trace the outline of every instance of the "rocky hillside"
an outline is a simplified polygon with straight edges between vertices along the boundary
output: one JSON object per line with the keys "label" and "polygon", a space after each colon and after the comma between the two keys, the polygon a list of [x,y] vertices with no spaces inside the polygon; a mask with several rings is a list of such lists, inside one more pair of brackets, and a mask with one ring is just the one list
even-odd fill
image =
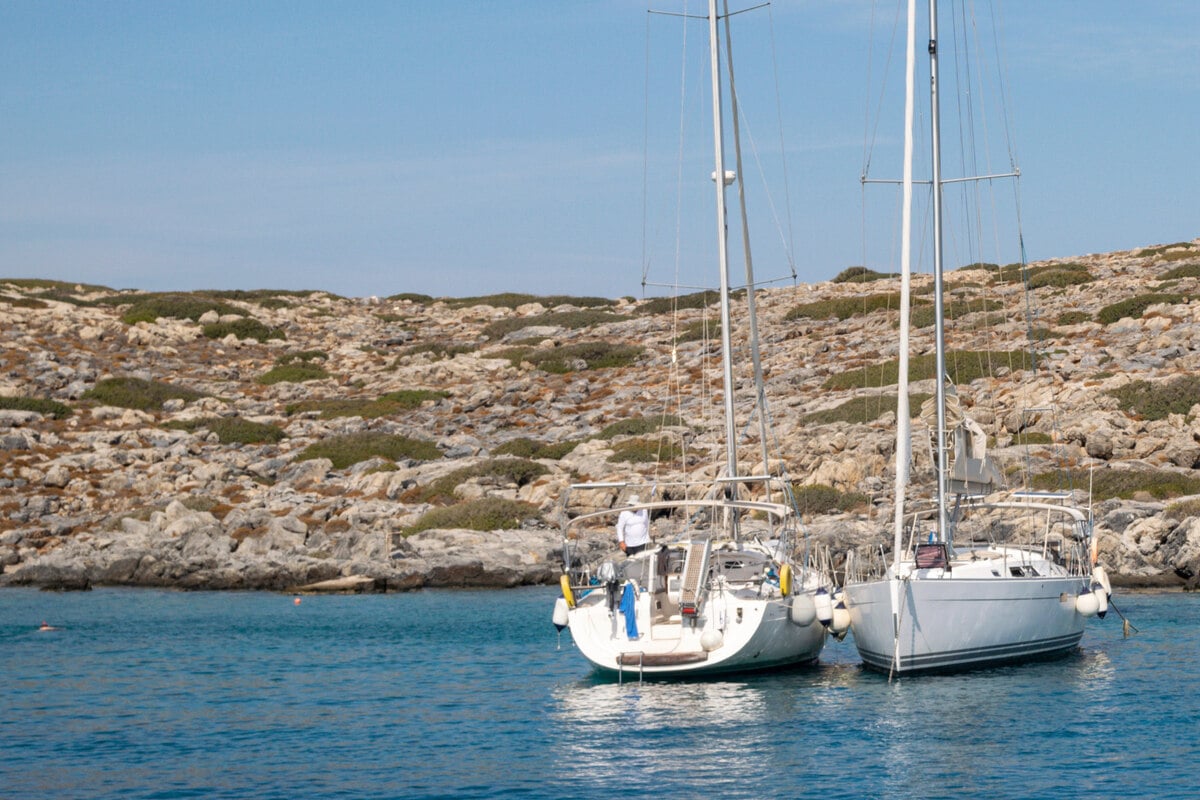
{"label": "rocky hillside", "polygon": [[[712,472],[720,453],[722,390],[716,342],[719,320],[712,294],[650,300],[514,296],[437,300],[419,295],[349,300],[321,292],[212,292],[152,294],[34,280],[0,280],[0,583],[70,587],[103,584],[282,589],[355,575],[369,586],[506,585],[557,580],[557,499],[569,482]],[[949,364],[963,409],[981,424],[1010,481],[1045,488],[1092,489],[1103,560],[1128,584],[1180,584],[1200,570],[1200,355],[1200,240],[1037,263],[1027,270],[978,264],[948,273]],[[875,546],[886,537],[894,444],[898,280],[853,268],[829,283],[770,289],[757,295],[772,429],[770,465],[795,481],[807,530],[838,551]],[[917,350],[932,352],[930,279],[916,280]],[[931,355],[913,360],[914,413],[933,390]],[[745,470],[763,470],[757,427],[743,403]],[[732,323],[741,390],[753,384],[741,312]]]}

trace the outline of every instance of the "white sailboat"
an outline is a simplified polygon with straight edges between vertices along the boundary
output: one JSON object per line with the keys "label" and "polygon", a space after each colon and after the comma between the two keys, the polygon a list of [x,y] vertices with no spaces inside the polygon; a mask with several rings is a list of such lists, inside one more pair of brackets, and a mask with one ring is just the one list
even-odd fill
{"label": "white sailboat", "polygon": [[[563,596],[556,602],[553,618],[560,630],[567,626],[578,649],[597,670],[624,676],[686,677],[791,666],[817,661],[832,617],[829,578],[803,553],[790,486],[777,475],[739,475],[730,326],[730,291],[725,196],[734,174],[725,169],[718,13],[715,0],[709,0],[708,16],[711,68],[721,315],[720,331],[723,368],[725,461],[723,475],[714,482],[641,484],[629,481],[572,485],[564,498],[564,553]],[[607,558],[595,564],[577,564],[574,545],[581,530],[596,529],[611,537],[620,511],[644,512],[652,530],[652,544],[644,551],[626,558]],[[765,422],[754,318],[752,270],[747,260],[750,331],[761,422]]]}
{"label": "white sailboat", "polygon": [[[891,563],[848,564],[844,591],[854,641],[865,666],[894,675],[955,670],[1065,656],[1079,646],[1087,617],[1105,614],[1110,589],[1096,553],[1089,511],[1074,506],[1072,492],[1002,492],[1003,477],[986,452],[986,436],[960,409],[952,387],[946,387],[945,316],[942,297],[942,186],[939,132],[937,0],[929,2],[935,332],[937,376],[934,409],[936,491],[932,507],[921,511],[905,501],[909,483],[911,441],[908,384],[913,115],[916,1],[909,0],[905,116],[900,333],[895,498]],[[1022,543],[999,542],[1003,532]]]}

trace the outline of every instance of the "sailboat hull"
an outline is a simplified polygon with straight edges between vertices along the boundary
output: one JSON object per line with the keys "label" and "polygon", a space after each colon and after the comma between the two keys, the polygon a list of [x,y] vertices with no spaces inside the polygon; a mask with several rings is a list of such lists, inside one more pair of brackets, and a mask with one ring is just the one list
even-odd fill
{"label": "sailboat hull", "polygon": [[610,612],[602,590],[585,597],[570,613],[570,628],[574,642],[586,658],[600,671],[643,676],[670,677],[700,676],[810,664],[819,659],[826,633],[819,621],[800,626],[790,618],[792,598],[763,598],[735,591],[715,591],[708,600],[704,612],[694,621],[676,616],[665,620],[655,620],[651,611],[652,595],[644,594],[638,599],[638,639],[629,639],[624,618],[620,611]]}
{"label": "sailboat hull", "polygon": [[866,667],[895,674],[963,670],[1010,663],[1059,658],[1076,650],[1083,634],[1085,619],[1076,609],[1076,596],[1088,590],[1079,576],[975,579],[945,578],[918,578],[894,582],[899,608],[897,637],[892,605],[893,580],[882,580],[846,585],[845,590],[855,644]]}

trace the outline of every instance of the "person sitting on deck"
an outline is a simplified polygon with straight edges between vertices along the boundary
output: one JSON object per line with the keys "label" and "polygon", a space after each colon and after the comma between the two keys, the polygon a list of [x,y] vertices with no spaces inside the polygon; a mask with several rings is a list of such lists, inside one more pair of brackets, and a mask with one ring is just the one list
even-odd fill
{"label": "person sitting on deck", "polygon": [[[648,511],[644,509],[625,509],[620,512],[616,526],[616,531],[619,548],[628,556],[632,556],[644,550],[650,540]],[[630,499],[630,505],[636,505],[639,501],[638,495],[632,495]]]}

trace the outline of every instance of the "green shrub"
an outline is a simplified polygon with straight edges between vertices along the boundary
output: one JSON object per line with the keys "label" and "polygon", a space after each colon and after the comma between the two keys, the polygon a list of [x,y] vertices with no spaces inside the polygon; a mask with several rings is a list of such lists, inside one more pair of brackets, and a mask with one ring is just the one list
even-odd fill
{"label": "green shrub", "polygon": [[674,461],[682,455],[682,448],[673,438],[667,437],[659,438],[637,438],[627,439],[614,445],[613,452],[607,460],[613,463],[637,463],[670,462]]}
{"label": "green shrub", "polygon": [[1054,442],[1052,435],[1038,431],[1026,430],[1018,433],[1014,438],[1014,444],[1021,446],[1046,445],[1052,445]]}
{"label": "green shrub", "polygon": [[0,302],[8,303],[15,308],[44,309],[48,307],[47,303],[39,299],[23,296],[16,296],[0,294]]}
{"label": "green shrub", "polygon": [[448,392],[439,390],[413,389],[409,390],[399,390],[382,395],[378,401],[393,404],[402,409],[409,410],[421,407],[426,401],[436,401],[450,397]]}
{"label": "green shrub", "polygon": [[1194,263],[1183,264],[1171,269],[1159,276],[1159,280],[1165,281],[1200,277],[1200,262],[1192,262]]}
{"label": "green shrub", "polygon": [[1058,490],[1066,488],[1064,481],[1069,478],[1070,486],[1085,490],[1091,485],[1093,493],[1093,499],[1097,502],[1113,498],[1130,499],[1139,494],[1145,493],[1159,500],[1191,495],[1200,494],[1200,477],[1165,470],[1145,469],[1121,469],[1109,468],[1092,471],[1076,470],[1065,475],[1056,471],[1035,475],[1032,481],[1034,490]]}
{"label": "green shrub", "polygon": [[431,296],[423,294],[411,293],[401,293],[386,297],[385,300],[389,302],[400,302],[407,301],[418,304],[427,305],[431,304],[435,301]]}
{"label": "green shrub", "polygon": [[53,301],[66,303],[81,307],[94,307],[100,304],[95,300],[85,300],[78,297],[73,294],[61,289],[48,289],[37,293],[36,298],[42,301]]}
{"label": "green shrub", "polygon": [[1178,250],[1165,253],[1157,259],[1162,262],[1175,262],[1193,258],[1197,255],[1195,250],[1190,249],[1188,250]]}
{"label": "green shrub", "polygon": [[911,308],[910,315],[910,325],[913,329],[917,329],[929,327],[935,324],[936,320],[936,311],[934,306],[930,304],[925,304]]}
{"label": "green shrub", "polygon": [[1095,280],[1090,272],[1082,268],[1065,268],[1059,267],[1042,270],[1036,270],[1030,273],[1028,286],[1032,289],[1048,287],[1064,288],[1068,286],[1085,284]]}
{"label": "green shrub", "polygon": [[70,416],[73,412],[71,408],[60,402],[48,399],[19,396],[20,397],[6,397],[0,396],[0,409],[11,410],[31,411],[51,418],[60,419]]}
{"label": "green shrub", "polygon": [[464,529],[482,531],[502,530],[519,528],[528,519],[540,524],[542,520],[537,508],[531,504],[499,498],[484,498],[447,507],[435,508],[424,514],[412,525],[403,529],[402,533],[407,536],[429,529]]}
{"label": "green shrub", "polygon": [[1200,497],[1191,497],[1167,504],[1164,510],[1165,516],[1178,520],[1182,520],[1191,517],[1200,516]]}
{"label": "green shrub", "polygon": [[265,309],[273,309],[290,308],[295,307],[295,304],[281,298],[275,297],[265,297],[251,301]]}
{"label": "green shrub", "polygon": [[395,435],[372,432],[365,432],[325,438],[309,446],[297,456],[297,461],[321,458],[331,459],[334,469],[343,469],[370,458],[379,457],[395,460],[406,459],[425,461],[438,459],[443,455],[432,442]]}
{"label": "green shrub", "polygon": [[328,362],[328,355],[324,351],[314,350],[288,353],[280,356],[276,360],[276,365],[287,365],[295,363],[305,363],[319,360]]}
{"label": "green shrub", "polygon": [[572,329],[579,329],[601,324],[629,319],[629,317],[595,309],[586,309],[577,311],[551,312],[531,317],[514,317],[494,321],[483,329],[482,334],[490,339],[496,340],[516,331],[535,326],[548,326]]}
{"label": "green shrub", "polygon": [[253,317],[243,317],[231,322],[221,322],[205,325],[202,329],[203,334],[210,339],[221,339],[233,333],[238,339],[252,339],[262,342],[272,339],[282,340],[286,338],[284,332],[280,329],[273,329]]}
{"label": "green shrub", "polygon": [[479,305],[488,305],[493,307],[514,309],[522,305],[537,303],[549,308],[561,305],[571,305],[584,308],[612,305],[613,301],[607,298],[591,297],[575,297],[560,295],[544,296],[516,293],[502,293],[485,296],[454,298],[444,298],[445,303],[452,308],[461,308]]}
{"label": "green shrub", "polygon": [[473,352],[477,349],[474,345],[454,344],[449,344],[442,342],[427,342],[407,348],[401,352],[394,366],[398,365],[400,357],[417,355],[427,353],[433,356],[433,360],[443,360],[461,354]]}
{"label": "green shrub", "polygon": [[866,495],[858,492],[843,492],[827,485],[820,484],[804,485],[794,484],[792,488],[796,507],[801,515],[823,514],[849,511],[866,505],[870,501]]}
{"label": "green shrub", "polygon": [[576,343],[557,347],[536,349],[526,348],[515,348],[498,353],[497,357],[507,358],[515,367],[527,361],[540,370],[551,373],[562,374],[585,369],[600,369],[630,366],[645,351],[642,346],[617,344],[601,341]]}
{"label": "green shrub", "polygon": [[835,283],[862,283],[871,282],[883,279],[899,277],[899,273],[881,273],[863,266],[853,266],[845,269],[831,280]]}
{"label": "green shrub", "polygon": [[526,485],[549,471],[546,467],[534,461],[522,458],[502,458],[487,460],[468,467],[460,468],[437,479],[425,486],[416,488],[406,492],[404,498],[405,502],[422,502],[446,505],[456,501],[455,491],[457,487],[473,479],[486,479],[505,484]]}
{"label": "green shrub", "polygon": [[1069,325],[1074,325],[1091,321],[1092,315],[1084,311],[1068,311],[1060,314],[1056,320],[1056,324],[1064,326]]}
{"label": "green shrub", "polygon": [[520,437],[501,444],[492,451],[494,455],[506,455],[531,459],[540,457],[536,454],[542,451],[544,444],[527,437]]}
{"label": "green shrub", "polygon": [[357,398],[314,400],[310,400],[288,405],[285,410],[288,415],[319,410],[322,419],[357,416],[366,419],[398,415],[405,411],[418,408],[426,401],[443,399],[449,396],[446,391],[420,390],[402,390],[386,394],[376,399]]}
{"label": "green shrub", "polygon": [[210,290],[200,293],[206,296],[226,300],[235,300],[249,303],[253,303],[265,308],[278,308],[293,307],[294,303],[283,298],[300,299],[306,298],[314,294],[322,294],[335,298],[339,296],[315,290],[299,290],[261,289],[259,290]]}
{"label": "green shrub", "polygon": [[[880,310],[899,308],[900,295],[897,291],[856,297],[837,298],[801,304],[791,309],[785,316],[786,321],[804,318],[825,319],[832,317],[842,320],[871,313]],[[914,307],[919,306],[922,301],[913,302]]]}
{"label": "green shrub", "polygon": [[979,315],[961,325],[962,329],[970,331],[979,330],[985,330],[997,327],[1005,322],[1007,318],[1004,313],[990,313]]}
{"label": "green shrub", "polygon": [[580,442],[577,440],[546,444],[524,437],[510,440],[491,451],[496,455],[506,455],[529,459],[539,459],[558,460],[564,457],[576,448]]}
{"label": "green shrub", "polygon": [[619,436],[640,436],[656,432],[665,427],[681,426],[685,424],[681,418],[674,415],[665,414],[652,416],[634,417],[612,423],[605,427],[595,438],[606,440],[611,440]]}
{"label": "green shrub", "polygon": [[702,291],[689,294],[669,297],[651,298],[641,305],[638,310],[641,315],[654,315],[674,313],[675,311],[687,309],[701,309],[706,308],[719,300],[719,293],[714,291]]}
{"label": "green shrub", "polygon": [[276,366],[258,378],[259,383],[265,385],[271,385],[282,382],[300,383],[308,381],[325,379],[331,376],[321,365],[304,362]]}
{"label": "green shrub", "polygon": [[[887,411],[895,412],[897,405],[897,392],[889,393],[874,393],[853,398],[833,408],[806,414],[801,421],[807,424],[826,424],[838,422],[858,423],[875,420]],[[911,393],[909,397],[910,416],[914,418],[919,414],[921,405],[932,395],[925,393]]]}
{"label": "green shrub", "polygon": [[675,343],[680,344],[695,341],[715,341],[720,339],[721,327],[719,320],[698,320],[681,327],[675,337]]}
{"label": "green shrub", "polygon": [[[946,358],[947,373],[956,385],[964,385],[991,373],[993,366],[1004,366],[1013,370],[1026,369],[1032,365],[1027,353],[1019,350],[990,352],[984,351],[951,351]],[[898,360],[894,359],[856,369],[845,370],[832,376],[823,383],[824,388],[838,390],[877,388],[897,384],[899,371]],[[934,353],[910,358],[909,375],[910,382],[932,378],[935,374],[936,360]]]}
{"label": "green shrub", "polygon": [[1200,375],[1184,375],[1162,382],[1154,382],[1138,380],[1107,391],[1108,395],[1117,398],[1120,408],[1125,412],[1150,421],[1166,419],[1170,414],[1187,414],[1193,405],[1200,402]]}
{"label": "green shrub", "polygon": [[1089,282],[1095,280],[1085,266],[1074,262],[1041,264],[1038,266],[1024,266],[1018,263],[1006,266],[993,271],[992,284],[1008,284],[1026,282],[1029,287],[1034,289],[1046,286],[1062,287]]}
{"label": "green shrub", "polygon": [[0,278],[0,285],[7,284],[26,289],[41,289],[66,293],[81,291],[88,293],[103,292],[113,292],[111,288],[105,286],[90,284],[81,284],[72,282],[48,279],[24,278]]}
{"label": "green shrub", "polygon": [[1190,250],[1196,246],[1191,242],[1177,242],[1177,243],[1147,248],[1143,248],[1134,254],[1135,257],[1147,257],[1163,255],[1169,250],[1184,248]]}
{"label": "green shrub", "polygon": [[167,422],[163,427],[193,432],[204,428],[217,435],[221,444],[237,443],[247,444],[276,443],[287,437],[284,431],[277,426],[255,422],[238,417],[209,417],[205,418]]}
{"label": "green shrub", "polygon": [[83,399],[92,400],[107,405],[145,411],[160,410],[164,402],[171,399],[180,399],[190,402],[206,395],[197,391],[157,381],[153,381],[130,377],[104,379],[98,382],[95,387],[84,393]]}
{"label": "green shrub", "polygon": [[[157,294],[137,295],[131,306],[122,316],[122,321],[130,325],[140,322],[153,322],[160,317],[165,318],[187,319],[198,321],[200,317],[209,311],[214,311],[220,315],[231,314],[243,314],[241,310],[217,299],[199,294]],[[116,302],[128,302],[128,298],[116,298]]]}
{"label": "green shrub", "polygon": [[1150,306],[1160,304],[1177,304],[1186,302],[1186,297],[1176,294],[1166,294],[1150,293],[1137,296],[1105,306],[1096,313],[1096,321],[1106,325],[1111,324],[1125,318],[1140,318]]}
{"label": "green shrub", "polygon": [[[981,312],[993,312],[1003,309],[1003,304],[998,300],[984,297],[964,298],[951,298],[946,298],[943,311],[946,320],[955,320],[968,315]],[[929,327],[935,323],[935,307],[930,303],[914,304],[910,316],[910,323],[913,328]],[[997,325],[1004,321],[1003,315],[989,315],[984,324]]]}

